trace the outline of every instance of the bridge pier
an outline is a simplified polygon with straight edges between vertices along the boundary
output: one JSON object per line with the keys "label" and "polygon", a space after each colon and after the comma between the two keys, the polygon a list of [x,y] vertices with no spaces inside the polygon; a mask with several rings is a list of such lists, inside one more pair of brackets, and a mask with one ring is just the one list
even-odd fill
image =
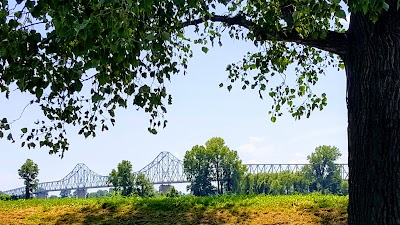
{"label": "bridge pier", "polygon": [[166,185],[163,184],[159,186],[159,192],[163,193],[167,192],[167,190],[172,186],[168,184]]}
{"label": "bridge pier", "polygon": [[36,194],[36,197],[39,199],[46,199],[48,195],[48,192],[40,192]]}
{"label": "bridge pier", "polygon": [[76,198],[86,198],[87,190],[88,189],[82,188],[81,189],[77,189],[76,192]]}

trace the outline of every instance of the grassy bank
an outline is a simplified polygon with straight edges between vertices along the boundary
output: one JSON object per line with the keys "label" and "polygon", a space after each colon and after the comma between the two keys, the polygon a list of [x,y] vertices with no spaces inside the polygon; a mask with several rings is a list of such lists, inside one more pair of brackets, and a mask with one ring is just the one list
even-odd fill
{"label": "grassy bank", "polygon": [[147,199],[135,197],[124,198],[120,197],[115,197],[96,199],[49,199],[43,200],[39,199],[10,201],[0,201],[0,224],[132,224],[277,224],[347,224],[347,208],[348,198],[329,195],[304,195],[282,196],[233,196],[220,196],[200,197],[186,196],[175,198],[156,197]]}

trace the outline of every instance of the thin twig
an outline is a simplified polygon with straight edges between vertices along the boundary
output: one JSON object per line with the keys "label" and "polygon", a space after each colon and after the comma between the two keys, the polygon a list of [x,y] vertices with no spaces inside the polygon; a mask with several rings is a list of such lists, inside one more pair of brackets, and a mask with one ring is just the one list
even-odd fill
{"label": "thin twig", "polygon": [[29,104],[26,105],[20,115],[19,118],[16,119],[11,122],[10,125],[19,120],[23,117],[22,116],[24,113],[27,107],[33,104],[34,102],[32,99],[29,103]]}

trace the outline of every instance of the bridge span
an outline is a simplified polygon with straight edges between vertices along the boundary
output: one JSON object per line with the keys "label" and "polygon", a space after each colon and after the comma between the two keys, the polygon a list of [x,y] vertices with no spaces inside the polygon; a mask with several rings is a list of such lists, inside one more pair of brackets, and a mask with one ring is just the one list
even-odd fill
{"label": "bridge span", "polygon": [[[71,190],[76,189],[79,195],[86,192],[87,189],[94,188],[112,187],[112,184],[107,183],[109,176],[100,175],[90,169],[84,163],[80,163],[75,166],[73,170],[62,179],[57,181],[45,182],[39,183],[37,189],[33,194],[42,195],[52,191]],[[183,170],[183,161],[177,158],[169,152],[161,152],[154,160],[140,170],[134,173],[139,174],[144,174],[149,179],[151,183],[156,184],[189,183]],[[300,171],[306,164],[245,164],[247,168],[247,173],[255,174],[260,173],[274,173],[286,171],[295,172]],[[7,194],[20,196],[25,194],[25,187],[22,187],[4,191]],[[348,164],[338,164],[342,179],[347,180],[348,178]]]}

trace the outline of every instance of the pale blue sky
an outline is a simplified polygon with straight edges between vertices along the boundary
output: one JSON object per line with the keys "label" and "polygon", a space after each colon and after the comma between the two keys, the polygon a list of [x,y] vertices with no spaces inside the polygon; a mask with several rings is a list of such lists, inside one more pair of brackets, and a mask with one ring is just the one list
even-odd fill
{"label": "pale blue sky", "polygon": [[[189,62],[188,75],[176,75],[167,87],[173,98],[173,104],[167,108],[166,118],[169,122],[167,127],[154,136],[147,132],[149,116],[143,112],[132,109],[118,111],[116,116],[117,124],[107,132],[98,133],[96,138],[85,138],[69,131],[70,149],[62,160],[56,155],[48,155],[48,149],[27,150],[0,138],[0,191],[23,186],[23,181],[19,179],[17,171],[28,157],[37,163],[40,169],[39,178],[40,182],[59,180],[71,171],[76,164],[82,162],[99,174],[106,175],[123,160],[131,160],[135,172],[151,162],[161,151],[169,151],[182,160],[185,151],[198,144],[203,144],[209,139],[216,136],[224,138],[230,148],[238,151],[243,163],[307,163],[307,157],[318,145],[333,145],[338,147],[343,154],[338,162],[347,164],[347,112],[345,102],[345,72],[329,68],[326,76],[322,76],[314,91],[327,93],[328,105],[323,111],[315,111],[309,119],[304,118],[296,122],[289,114],[279,118],[276,123],[272,123],[267,112],[271,107],[271,100],[268,96],[263,100],[259,99],[257,90],[242,91],[239,82],[230,93],[224,88],[218,88],[220,83],[226,81],[227,75],[225,69],[227,64],[241,60],[245,53],[254,49],[251,44],[224,38],[223,47],[214,47],[206,54],[202,53],[199,47],[194,47],[194,57]],[[31,98],[26,95],[15,94],[10,100],[0,99],[0,118],[7,116],[13,119],[18,118],[23,108]],[[40,111],[31,106],[14,126],[15,131],[22,126],[29,126],[40,115]],[[293,75],[292,71],[288,71],[287,75]]]}

